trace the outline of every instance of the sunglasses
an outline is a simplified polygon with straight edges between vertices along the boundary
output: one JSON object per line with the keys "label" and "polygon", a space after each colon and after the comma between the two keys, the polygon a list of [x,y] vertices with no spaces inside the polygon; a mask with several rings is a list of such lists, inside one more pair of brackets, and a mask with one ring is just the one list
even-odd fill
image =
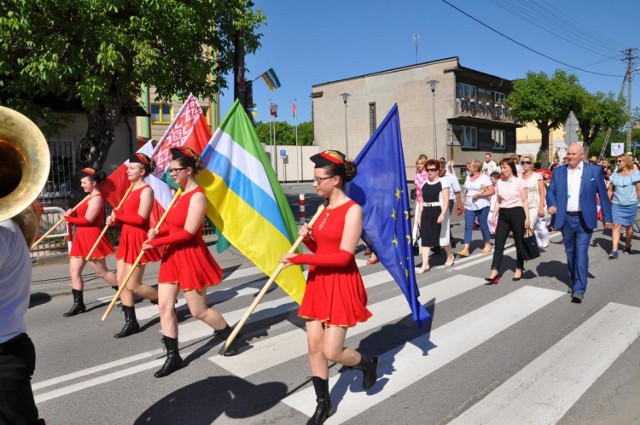
{"label": "sunglasses", "polygon": [[521,161],[521,164],[532,164],[532,161]]}

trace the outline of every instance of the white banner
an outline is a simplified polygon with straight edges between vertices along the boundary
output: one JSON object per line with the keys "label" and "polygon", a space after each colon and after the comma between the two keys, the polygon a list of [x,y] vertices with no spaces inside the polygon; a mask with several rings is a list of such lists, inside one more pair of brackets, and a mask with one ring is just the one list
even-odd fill
{"label": "white banner", "polygon": [[618,156],[624,154],[624,143],[612,143],[611,146],[611,156]]}

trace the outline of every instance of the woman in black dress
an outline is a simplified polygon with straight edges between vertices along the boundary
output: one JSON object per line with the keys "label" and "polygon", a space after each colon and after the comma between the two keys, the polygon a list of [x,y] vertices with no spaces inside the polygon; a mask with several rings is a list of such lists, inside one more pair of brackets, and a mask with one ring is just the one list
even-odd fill
{"label": "woman in black dress", "polygon": [[450,230],[449,226],[450,216],[448,206],[450,189],[447,179],[439,177],[440,162],[432,159],[427,161],[426,165],[426,169],[428,176],[427,180],[422,187],[421,195],[421,199],[417,199],[418,206],[418,213],[421,218],[420,227],[422,251],[422,268],[415,268],[418,275],[430,270],[429,261],[430,248],[438,246],[442,247],[447,255],[446,267],[453,265],[454,259],[450,243]]}

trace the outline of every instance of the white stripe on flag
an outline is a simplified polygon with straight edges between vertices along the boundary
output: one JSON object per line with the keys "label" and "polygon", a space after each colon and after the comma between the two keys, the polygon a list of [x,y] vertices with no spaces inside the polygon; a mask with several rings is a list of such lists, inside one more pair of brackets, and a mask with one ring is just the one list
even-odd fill
{"label": "white stripe on flag", "polygon": [[[221,131],[216,133],[210,143],[215,152],[226,157],[232,166],[248,177],[248,179],[258,186],[275,201],[275,197],[262,163],[255,157],[246,151],[242,146],[235,142],[231,135],[225,132]],[[206,167],[215,172],[210,166]],[[219,139],[216,141],[216,136]]]}

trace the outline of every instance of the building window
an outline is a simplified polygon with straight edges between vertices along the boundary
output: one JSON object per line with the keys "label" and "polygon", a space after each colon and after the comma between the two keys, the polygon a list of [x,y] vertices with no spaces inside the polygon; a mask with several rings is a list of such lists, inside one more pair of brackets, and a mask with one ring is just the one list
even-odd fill
{"label": "building window", "polygon": [[506,97],[507,96],[503,93],[499,92],[494,92],[494,103],[497,104],[501,105],[503,104]]}
{"label": "building window", "polygon": [[477,127],[461,126],[462,148],[477,148]]}
{"label": "building window", "polygon": [[473,99],[475,100],[477,95],[476,92],[476,87],[474,86],[462,83],[458,83],[457,86],[457,97],[461,99],[465,99],[468,100]]}
{"label": "building window", "polygon": [[370,137],[375,131],[377,126],[376,123],[377,122],[376,117],[376,104],[376,102],[369,103],[369,117]]}
{"label": "building window", "polygon": [[151,103],[151,119],[153,124],[170,124],[172,120],[172,105],[168,104],[159,104]]}
{"label": "building window", "polygon": [[493,141],[493,149],[498,150],[506,150],[506,143],[505,132],[506,131],[502,130],[493,129],[491,133],[491,137]]}
{"label": "building window", "polygon": [[209,110],[209,106],[201,106],[201,108],[208,124],[210,124]]}

